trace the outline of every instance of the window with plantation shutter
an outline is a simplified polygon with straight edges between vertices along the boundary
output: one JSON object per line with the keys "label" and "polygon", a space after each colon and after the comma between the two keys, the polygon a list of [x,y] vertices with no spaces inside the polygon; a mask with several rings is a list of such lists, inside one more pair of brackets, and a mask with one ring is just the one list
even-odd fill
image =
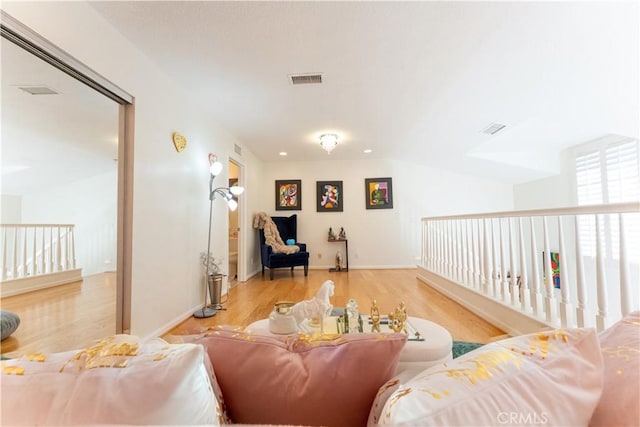
{"label": "window with plantation shutter", "polygon": [[[640,200],[640,177],[638,140],[627,140],[576,157],[576,186],[579,205],[589,205],[627,202]],[[604,223],[604,232],[605,254],[607,258],[619,259],[619,232],[618,217],[614,215],[606,215]],[[581,216],[579,223],[579,231],[584,254],[588,256],[595,256],[596,239],[595,232],[595,218],[591,216]],[[640,223],[636,214],[625,221],[626,234],[636,236],[640,229]],[[640,243],[635,239],[627,239],[628,256],[632,259],[637,259],[640,255]]]}

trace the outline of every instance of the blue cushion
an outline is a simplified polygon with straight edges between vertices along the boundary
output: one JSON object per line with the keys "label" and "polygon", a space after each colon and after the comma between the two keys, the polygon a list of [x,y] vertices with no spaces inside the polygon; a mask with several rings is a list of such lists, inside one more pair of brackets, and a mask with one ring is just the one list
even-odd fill
{"label": "blue cushion", "polygon": [[287,239],[286,244],[290,246],[295,245],[295,239]]}
{"label": "blue cushion", "polygon": [[9,337],[18,327],[20,323],[20,318],[15,314],[7,311],[1,310],[0,315],[1,341]]}

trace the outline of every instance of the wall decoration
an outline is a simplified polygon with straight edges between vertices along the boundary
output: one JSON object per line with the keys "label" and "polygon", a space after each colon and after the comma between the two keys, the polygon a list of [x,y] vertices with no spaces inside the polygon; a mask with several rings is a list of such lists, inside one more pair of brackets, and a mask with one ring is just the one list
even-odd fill
{"label": "wall decoration", "polygon": [[365,191],[366,209],[389,209],[393,208],[392,178],[367,178],[365,181]]}
{"label": "wall decoration", "polygon": [[301,180],[275,180],[275,198],[276,210],[301,210]]}
{"label": "wall decoration", "polygon": [[[560,277],[560,257],[558,252],[550,252],[551,258],[552,281],[553,281],[554,288],[559,289],[561,288]],[[545,281],[546,279],[545,273],[546,267],[545,253],[543,250],[543,261],[542,259],[543,267],[543,277]]]}
{"label": "wall decoration", "polygon": [[343,193],[343,181],[317,181],[317,193],[316,197],[317,207],[317,212],[343,212],[343,207],[344,196]]}
{"label": "wall decoration", "polygon": [[172,138],[174,146],[177,152],[179,153],[186,149],[187,144],[187,140],[186,137],[177,132],[172,133]]}

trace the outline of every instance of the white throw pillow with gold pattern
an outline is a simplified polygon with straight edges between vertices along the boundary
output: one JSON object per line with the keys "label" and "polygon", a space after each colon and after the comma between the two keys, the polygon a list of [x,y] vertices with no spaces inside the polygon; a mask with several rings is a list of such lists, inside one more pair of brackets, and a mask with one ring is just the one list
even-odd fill
{"label": "white throw pillow with gold pattern", "polygon": [[430,368],[398,388],[386,401],[379,420],[379,424],[434,426],[488,426],[537,425],[570,426],[587,425],[602,393],[603,383],[603,362],[596,332],[592,329],[571,329],[550,331],[522,336],[488,344],[448,363]]}
{"label": "white throw pillow with gold pattern", "polygon": [[224,421],[222,407],[218,402],[219,394],[214,391],[217,386],[208,357],[202,346],[193,344],[169,344],[159,338],[141,345],[136,336],[117,335],[105,339],[88,349],[51,354],[35,354],[15,359],[2,361],[1,396],[2,425],[78,425],[103,424],[158,425],[162,424],[189,425],[201,424],[218,425]]}

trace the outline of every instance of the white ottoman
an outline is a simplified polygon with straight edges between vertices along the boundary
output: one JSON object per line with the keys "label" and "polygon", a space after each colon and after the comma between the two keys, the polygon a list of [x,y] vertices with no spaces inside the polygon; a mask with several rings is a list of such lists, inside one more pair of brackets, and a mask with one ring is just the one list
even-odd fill
{"label": "white ottoman", "polygon": [[[408,340],[400,355],[398,366],[396,370],[396,375],[410,371],[408,375],[416,374],[432,366],[452,360],[452,345],[453,341],[450,333],[443,327],[433,322],[424,319],[413,317],[409,317],[409,322],[421,335],[425,341],[418,341]],[[269,319],[263,319],[252,323],[245,329],[264,334],[269,334]],[[364,332],[370,332],[370,325],[368,325],[368,316],[363,316],[364,328]],[[381,325],[382,332],[392,332],[386,325]]]}

